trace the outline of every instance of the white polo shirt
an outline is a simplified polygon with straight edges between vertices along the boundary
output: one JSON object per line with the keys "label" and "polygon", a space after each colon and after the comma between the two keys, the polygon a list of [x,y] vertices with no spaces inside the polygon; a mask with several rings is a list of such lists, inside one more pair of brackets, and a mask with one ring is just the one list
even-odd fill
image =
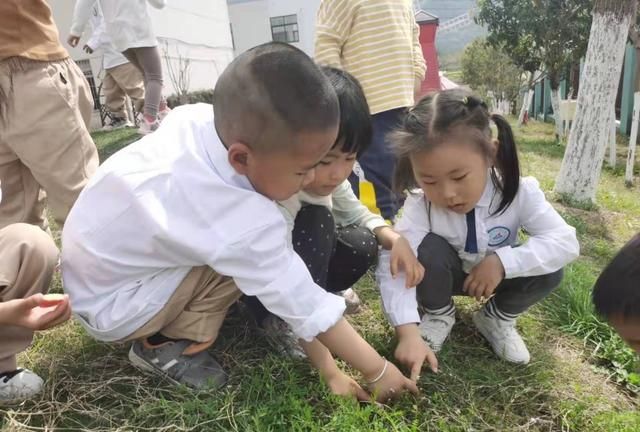
{"label": "white polo shirt", "polygon": [[98,170],[81,194],[66,221],[63,232],[62,272],[66,291],[70,296],[73,311],[79,320],[94,337],[107,341],[119,340],[134,332],[160,311],[192,267],[206,265],[221,274],[233,277],[239,289],[246,294],[257,296],[268,310],[285,320],[299,337],[309,340],[333,326],[341,317],[345,308],[344,299],[326,292],[313,282],[304,263],[288,244],[286,222],[274,202],[256,192],[246,177],[237,174],[228,162],[228,153],[215,132],[212,106],[207,103],[177,107],[163,122],[159,129],[110,157]]}
{"label": "white polo shirt", "polygon": [[[478,253],[474,254],[465,251],[467,232],[466,216],[430,204],[422,191],[416,191],[406,199],[401,216],[394,229],[407,239],[415,252],[426,235],[431,232],[444,238],[459,253],[464,269],[467,273],[490,252],[495,252],[503,263],[506,279],[549,274],[560,269],[579,256],[579,247],[574,228],[568,225],[546,199],[535,177],[521,178],[518,192],[513,202],[503,213],[492,215],[502,199],[489,177],[482,196],[475,208],[476,237]],[[390,251],[381,250],[376,275],[381,293],[384,310],[393,326],[411,323],[420,322],[415,287],[406,290],[404,276],[393,279],[389,271]],[[517,244],[518,231],[521,227],[528,233],[529,239],[522,245]],[[429,269],[425,268],[425,277],[429,277]]]}

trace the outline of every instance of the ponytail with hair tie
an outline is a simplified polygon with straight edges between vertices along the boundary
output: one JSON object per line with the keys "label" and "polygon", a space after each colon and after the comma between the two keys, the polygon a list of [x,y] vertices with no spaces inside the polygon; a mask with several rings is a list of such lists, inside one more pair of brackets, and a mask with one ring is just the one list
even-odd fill
{"label": "ponytail with hair tie", "polygon": [[464,96],[462,100],[463,105],[470,109],[474,109],[478,107],[479,106],[483,108],[488,111],[488,107],[484,101],[483,101],[479,98],[473,95],[468,95],[470,96]]}
{"label": "ponytail with hair tie", "polygon": [[[514,200],[518,191],[520,182],[520,168],[513,133],[507,120],[498,114],[490,115],[488,108],[481,98],[472,94],[467,90],[458,88],[428,94],[407,111],[398,129],[392,132],[390,136],[397,159],[393,185],[400,194],[420,186],[414,176],[410,158],[414,154],[421,151],[429,151],[448,141],[445,139],[449,133],[470,133],[469,138],[483,155],[494,160],[490,175],[496,190],[500,192],[501,200],[495,214],[504,212]],[[497,136],[499,143],[498,149],[494,153],[490,139],[491,134],[490,127],[491,120],[496,124],[498,131]]]}
{"label": "ponytail with hair tie", "polygon": [[506,119],[502,116],[498,114],[493,114],[489,117],[496,125],[498,132],[498,147],[495,159],[495,168],[492,169],[491,176],[493,183],[499,187],[501,191],[502,199],[498,208],[493,214],[503,213],[514,200],[519,188],[520,180],[520,173],[519,160],[512,128]]}

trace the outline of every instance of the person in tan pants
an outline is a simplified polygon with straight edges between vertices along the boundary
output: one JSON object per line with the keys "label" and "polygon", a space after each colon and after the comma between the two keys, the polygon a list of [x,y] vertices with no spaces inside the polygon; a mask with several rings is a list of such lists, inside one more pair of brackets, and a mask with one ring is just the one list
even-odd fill
{"label": "person in tan pants", "polygon": [[[145,90],[142,72],[112,46],[111,39],[106,31],[106,27],[101,9],[97,2],[93,8],[90,21],[93,32],[83,47],[83,50],[90,54],[97,50],[102,50],[102,62],[105,73],[102,83],[102,88],[105,98],[105,104],[111,115],[111,124],[106,127],[113,129],[134,125],[130,122],[127,107],[127,95],[131,100],[137,113],[142,113],[144,105]],[[72,27],[77,26],[74,21]]]}
{"label": "person in tan pants", "polygon": [[137,113],[141,113],[144,106],[144,85],[142,76],[138,69],[128,62],[106,70],[103,82],[103,88],[105,96],[105,103],[107,107],[116,119],[127,119],[128,115],[126,105],[128,95],[130,97]]}
{"label": "person in tan pants", "polygon": [[49,209],[58,224],[62,224],[80,192],[98,165],[97,150],[88,131],[93,105],[90,90],[83,74],[59,42],[58,35],[49,7],[44,0],[23,1],[19,0],[2,0],[0,4],[0,177],[4,199],[0,205],[0,228],[19,222],[34,224],[46,229],[47,223],[44,213],[45,191]]}
{"label": "person in tan pants", "polygon": [[16,355],[24,350],[31,344],[34,330],[48,329],[69,319],[71,312],[68,297],[60,295],[43,296],[48,289],[58,258],[58,251],[51,237],[37,226],[19,223],[0,229],[0,404],[17,402],[32,397],[41,391],[43,380],[30,370],[17,368]]}

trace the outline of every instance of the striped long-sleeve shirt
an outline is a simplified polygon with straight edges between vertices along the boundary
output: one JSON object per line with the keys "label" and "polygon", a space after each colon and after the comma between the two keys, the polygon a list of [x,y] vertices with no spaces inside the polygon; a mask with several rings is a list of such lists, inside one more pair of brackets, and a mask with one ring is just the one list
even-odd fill
{"label": "striped long-sleeve shirt", "polygon": [[416,79],[424,79],[426,67],[419,40],[419,27],[416,23],[411,0],[322,0],[317,16],[315,58],[318,63],[339,67],[349,72],[357,78],[363,87],[372,114],[397,108],[411,106],[414,102],[414,90]]}

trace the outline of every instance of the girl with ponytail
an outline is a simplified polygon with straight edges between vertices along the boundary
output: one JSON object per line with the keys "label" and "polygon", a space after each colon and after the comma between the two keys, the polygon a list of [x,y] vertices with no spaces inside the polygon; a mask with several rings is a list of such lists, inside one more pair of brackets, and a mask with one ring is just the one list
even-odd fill
{"label": "girl with ponytail", "polygon": [[[409,240],[425,270],[425,277],[417,286],[406,289],[402,277],[392,277],[389,268],[389,251],[381,251],[377,276],[386,315],[396,329],[398,340],[396,358],[415,372],[420,370],[428,351],[425,342],[436,352],[440,350],[455,322],[454,296],[465,295],[473,297],[484,305],[472,316],[474,324],[491,345],[497,356],[513,363],[529,363],[530,355],[515,326],[517,317],[549,294],[562,280],[562,268],[578,256],[579,248],[574,229],[568,225],[547,201],[536,180],[531,177],[521,178],[518,157],[512,128],[502,116],[490,113],[482,101],[466,90],[453,89],[426,96],[408,111],[398,130],[391,136],[398,159],[395,181],[398,191],[408,194],[395,230]],[[518,232],[522,229],[529,235],[528,240],[519,245]],[[492,123],[498,135],[492,133]]]}

